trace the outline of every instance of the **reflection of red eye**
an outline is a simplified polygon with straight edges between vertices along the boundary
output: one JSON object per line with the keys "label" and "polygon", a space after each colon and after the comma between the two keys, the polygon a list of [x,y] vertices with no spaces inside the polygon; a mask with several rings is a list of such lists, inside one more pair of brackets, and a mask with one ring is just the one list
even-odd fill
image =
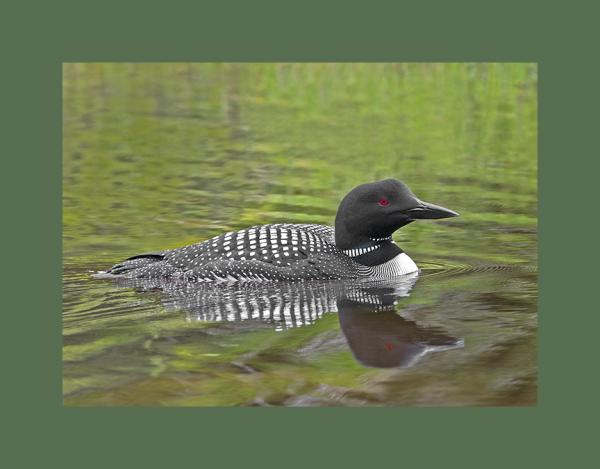
{"label": "reflection of red eye", "polygon": [[385,206],[389,205],[389,203],[388,199],[385,198],[381,198],[378,202],[379,205],[381,206]]}

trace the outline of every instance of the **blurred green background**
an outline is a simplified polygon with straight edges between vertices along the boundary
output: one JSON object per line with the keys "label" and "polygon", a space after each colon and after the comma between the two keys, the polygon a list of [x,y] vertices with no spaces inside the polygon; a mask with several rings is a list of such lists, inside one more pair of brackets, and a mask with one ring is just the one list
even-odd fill
{"label": "blurred green background", "polygon": [[[442,222],[414,223],[396,233],[394,238],[425,271],[406,305],[427,305],[426,320],[466,339],[466,349],[428,360],[428,371],[406,370],[386,379],[398,383],[404,393],[378,396],[378,403],[532,403],[535,399],[535,355],[537,282],[537,69],[535,64],[387,64],[65,64],[63,74],[63,153],[64,359],[65,399],[68,404],[247,404],[258,396],[278,395],[272,403],[285,404],[285,393],[306,392],[327,378],[331,385],[355,389],[383,378],[379,371],[363,369],[344,348],[283,367],[271,358],[290,355],[320,334],[340,334],[333,314],[313,326],[277,333],[270,329],[239,332],[226,354],[222,349],[223,339],[214,344],[194,338],[194,331],[219,326],[185,322],[181,312],[168,311],[154,298],[88,279],[90,271],[106,268],[118,260],[137,253],[193,243],[230,230],[272,222],[308,222],[332,224],[339,200],[355,185],[391,176],[404,180],[420,198],[459,211],[461,217]],[[254,347],[274,347],[261,380],[241,383],[234,371],[220,368]],[[502,369],[481,367],[482,356],[497,349],[502,353]],[[434,281],[427,271],[456,272]],[[457,370],[452,379],[443,374],[453,363]],[[430,400],[418,396],[422,387],[429,389]],[[494,390],[499,381],[508,385],[508,391]]]}
{"label": "blurred green background", "polygon": [[433,244],[429,236],[439,225],[415,224],[399,235],[417,255],[458,252],[486,260],[519,262],[522,255],[529,261],[535,250],[522,251],[512,243],[504,245],[503,233],[493,229],[506,223],[525,228],[536,227],[536,109],[536,66],[531,64],[66,64],[64,68],[64,257],[88,255],[111,257],[194,242],[232,228],[278,221],[332,223],[340,198],[356,184],[392,176],[406,181],[419,197],[464,213],[456,222],[469,232],[478,229],[467,250],[458,233],[451,239]]}

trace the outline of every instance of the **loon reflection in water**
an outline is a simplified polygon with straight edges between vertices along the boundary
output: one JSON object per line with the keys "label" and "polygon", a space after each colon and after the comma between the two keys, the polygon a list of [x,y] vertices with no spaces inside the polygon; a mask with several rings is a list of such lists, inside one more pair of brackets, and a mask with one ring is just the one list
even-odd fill
{"label": "loon reflection in water", "polygon": [[132,287],[141,292],[158,291],[161,296],[161,301],[166,308],[186,311],[187,319],[211,322],[250,322],[254,321],[270,323],[278,330],[311,325],[328,312],[337,312],[341,329],[356,360],[365,366],[382,368],[401,367],[410,367],[429,352],[446,350],[463,346],[463,341],[451,336],[437,328],[425,327],[402,317],[396,310],[398,299],[408,296],[418,277],[415,273],[393,281],[295,282],[270,284],[256,283],[208,285],[162,279],[120,279],[115,281],[120,287]]}

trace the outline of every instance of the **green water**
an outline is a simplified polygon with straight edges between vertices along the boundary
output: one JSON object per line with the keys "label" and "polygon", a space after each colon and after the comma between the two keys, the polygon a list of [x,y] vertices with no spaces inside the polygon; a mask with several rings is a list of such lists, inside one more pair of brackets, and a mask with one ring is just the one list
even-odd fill
{"label": "green water", "polygon": [[[63,211],[63,392],[66,405],[532,405],[537,398],[537,71],[533,64],[68,64],[64,66]],[[389,177],[403,179],[420,198],[458,211],[462,216],[448,220],[416,222],[398,231],[393,238],[423,269],[415,284],[393,294],[380,285],[368,291],[372,298],[397,300],[384,311],[367,313],[346,298],[364,289],[318,284],[307,292],[284,285],[207,291],[174,291],[163,285],[120,284],[91,278],[90,274],[137,253],[181,246],[252,225],[281,222],[333,223],[339,199],[356,184]],[[234,306],[260,296],[299,303],[321,297],[323,306],[317,314],[289,318],[257,306],[246,318]]]}

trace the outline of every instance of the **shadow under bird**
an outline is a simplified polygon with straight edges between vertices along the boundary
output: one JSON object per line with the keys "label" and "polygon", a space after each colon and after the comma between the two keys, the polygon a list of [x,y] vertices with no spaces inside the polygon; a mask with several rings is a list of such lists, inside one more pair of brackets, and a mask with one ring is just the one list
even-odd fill
{"label": "shadow under bird", "polygon": [[457,212],[419,200],[404,183],[394,178],[357,186],[343,198],[338,208],[334,227],[315,224],[274,224],[255,226],[235,232],[226,233],[200,243],[174,249],[135,255],[103,272],[96,273],[97,278],[167,278],[203,282],[336,280],[334,279],[389,279],[419,271],[417,265],[392,239],[392,233],[417,219],[439,219],[457,216]]}

